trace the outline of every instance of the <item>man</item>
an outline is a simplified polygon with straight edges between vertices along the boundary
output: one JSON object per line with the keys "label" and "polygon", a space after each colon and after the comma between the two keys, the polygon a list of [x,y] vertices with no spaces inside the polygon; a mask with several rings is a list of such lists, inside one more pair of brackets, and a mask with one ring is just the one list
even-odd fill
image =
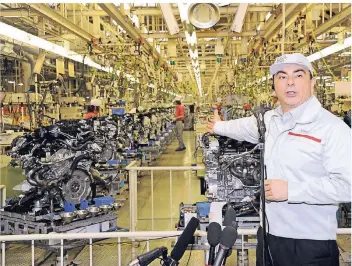
{"label": "man", "polygon": [[[265,194],[266,202],[268,258],[266,265],[284,266],[311,265],[332,266],[339,265],[339,253],[336,241],[337,220],[336,213],[339,203],[351,201],[351,133],[349,127],[341,120],[323,108],[313,93],[315,83],[311,63],[301,54],[288,54],[277,58],[275,62],[270,68],[273,79],[275,91],[281,106],[276,109],[265,113],[264,118],[266,126],[265,161],[267,176],[265,183]],[[208,123],[208,131],[227,136],[241,141],[258,142],[258,131],[254,116],[230,121],[221,121],[216,114],[213,121]],[[257,249],[257,265],[262,265],[262,241],[259,237]]]}
{"label": "man", "polygon": [[182,151],[186,149],[186,148],[184,145],[183,141],[184,115],[184,109],[179,98],[177,98],[175,99],[176,107],[175,117],[174,119],[176,123],[176,131],[179,144],[179,147],[174,151]]}
{"label": "man", "polygon": [[195,103],[194,103],[190,105],[189,108],[191,124],[191,129],[189,130],[194,131],[195,114]]}
{"label": "man", "polygon": [[86,114],[85,115],[84,119],[90,119],[90,118],[99,116],[99,110],[101,105],[101,101],[98,99],[92,99],[90,105],[87,109],[88,109]]}

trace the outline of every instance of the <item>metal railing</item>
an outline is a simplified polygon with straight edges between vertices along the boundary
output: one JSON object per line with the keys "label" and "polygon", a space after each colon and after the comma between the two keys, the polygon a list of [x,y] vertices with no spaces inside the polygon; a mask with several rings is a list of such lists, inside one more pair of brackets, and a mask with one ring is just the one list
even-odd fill
{"label": "metal railing", "polygon": [[[12,235],[4,235],[0,236],[1,248],[1,266],[6,266],[6,255],[5,242],[24,241],[31,241],[31,265],[35,266],[35,241],[52,240],[60,240],[60,260],[61,266],[64,266],[64,240],[76,240],[89,239],[89,266],[93,266],[93,239],[117,239],[117,246],[118,258],[117,265],[122,266],[121,251],[121,238],[127,238],[133,241],[137,240],[147,240],[147,253],[149,250],[149,241],[158,238],[177,238],[183,231],[146,231],[144,232],[112,232],[90,233],[43,234]],[[243,244],[243,236],[256,235],[257,231],[256,229],[238,229],[238,234],[242,236],[242,250],[244,249]],[[351,228],[339,228],[337,232],[339,234],[351,234]],[[202,231],[196,231],[194,235],[197,236],[206,236],[208,232]]]}
{"label": "metal railing", "polygon": [[0,207],[4,207],[5,206],[6,196],[6,186],[4,185],[0,185],[1,201],[1,205]]}
{"label": "metal railing", "polygon": [[136,166],[134,161],[125,168],[129,171],[129,189],[130,211],[130,226],[129,228],[132,233],[136,231],[138,217],[137,216],[137,212],[138,208],[137,203],[137,195],[138,197],[137,188],[137,181],[138,171],[150,171],[151,191],[151,221],[152,231],[154,231],[154,185],[153,187],[154,179],[154,171],[169,171],[169,190],[170,194],[169,198],[170,208],[170,230],[172,230],[173,226],[172,208],[173,200],[173,193],[172,195],[173,187],[173,171],[188,171],[188,197],[187,199],[190,203],[191,199],[191,185],[192,171],[203,170],[205,169],[204,166],[167,166],[145,167],[140,167]]}

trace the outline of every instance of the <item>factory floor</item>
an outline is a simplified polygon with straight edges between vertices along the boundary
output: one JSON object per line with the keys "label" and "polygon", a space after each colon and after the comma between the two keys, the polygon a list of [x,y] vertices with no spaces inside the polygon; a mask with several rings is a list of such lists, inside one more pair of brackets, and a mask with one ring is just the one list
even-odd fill
{"label": "factory floor", "polygon": [[[169,171],[154,172],[154,180],[153,184],[154,190],[154,230],[175,230],[174,226],[178,220],[180,202],[189,203],[193,203],[206,200],[204,196],[200,195],[199,180],[196,173],[192,172],[189,178],[189,172],[175,172],[173,177],[172,200],[172,221],[170,224],[170,203],[169,196],[170,194]],[[178,145],[175,139],[154,165],[157,166],[189,166],[197,161],[193,156],[195,149],[195,132],[187,130],[184,134],[184,141],[187,148],[185,151],[174,152]],[[152,230],[151,216],[151,187],[150,174],[147,172],[142,172],[139,177],[138,192],[138,216],[137,231],[148,231]],[[117,248],[116,241],[110,239],[93,243],[93,266],[117,265]],[[9,198],[15,195],[11,188],[23,180],[20,169],[14,169],[6,166],[9,160],[6,156],[1,155],[0,184],[5,184],[7,188],[7,194]],[[30,265],[30,247],[21,245],[10,245],[6,253],[6,265]],[[72,261],[78,265],[89,265],[89,247],[86,246],[72,250],[68,254],[68,262]],[[204,255],[203,251],[192,250],[185,253],[180,263],[180,266],[193,265],[204,265]],[[128,228],[129,224],[129,208],[128,193],[127,191],[116,197],[120,199],[126,198],[124,206],[117,212],[119,216],[117,223],[119,227]],[[36,248],[36,265],[54,265],[56,254]],[[131,245],[128,239],[121,239],[126,243],[122,245],[122,265],[126,266],[131,259]],[[350,236],[340,236],[338,241],[342,251],[351,252]],[[161,246],[166,246],[171,251],[172,240],[154,240],[150,242],[150,249]],[[242,265],[237,263],[236,252],[233,252],[226,265]],[[146,252],[146,242],[142,242],[136,249],[136,254],[140,254]],[[249,265],[255,265],[255,250],[249,250]],[[350,263],[343,262],[342,257],[340,265],[350,265]],[[160,265],[159,260],[150,265]],[[190,198],[188,198],[188,192],[192,192]]]}

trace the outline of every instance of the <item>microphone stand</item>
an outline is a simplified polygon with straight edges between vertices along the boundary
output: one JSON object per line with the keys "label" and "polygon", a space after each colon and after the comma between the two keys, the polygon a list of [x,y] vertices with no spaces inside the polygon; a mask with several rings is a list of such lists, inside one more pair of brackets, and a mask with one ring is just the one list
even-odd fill
{"label": "microphone stand", "polygon": [[259,107],[259,112],[253,112],[257,120],[257,123],[259,135],[260,162],[260,184],[261,206],[262,226],[263,251],[262,249],[263,255],[263,264],[261,265],[265,266],[266,264],[266,260],[267,238],[266,226],[265,195],[265,190],[264,181],[266,178],[266,170],[264,162],[265,146],[265,133],[266,129],[265,128],[264,115],[266,110],[262,107]]}

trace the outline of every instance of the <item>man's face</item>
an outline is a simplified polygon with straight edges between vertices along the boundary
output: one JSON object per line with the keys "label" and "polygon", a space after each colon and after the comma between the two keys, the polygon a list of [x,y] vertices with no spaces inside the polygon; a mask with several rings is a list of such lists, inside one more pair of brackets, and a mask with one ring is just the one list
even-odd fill
{"label": "man's face", "polygon": [[302,104],[306,101],[312,96],[314,89],[315,81],[314,77],[311,81],[309,70],[304,67],[297,65],[293,65],[285,67],[274,75],[274,81],[275,91],[282,108],[284,112],[287,112]]}

